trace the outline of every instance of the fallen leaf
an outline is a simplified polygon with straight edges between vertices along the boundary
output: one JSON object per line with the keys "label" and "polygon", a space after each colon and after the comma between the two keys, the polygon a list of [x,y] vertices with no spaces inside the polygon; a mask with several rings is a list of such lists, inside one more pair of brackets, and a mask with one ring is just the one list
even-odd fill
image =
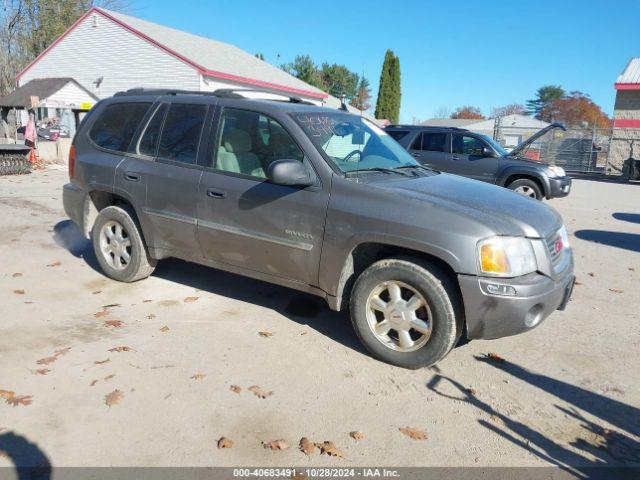
{"label": "fallen leaf", "polygon": [[168,326],[167,327],[166,325],[161,328],[160,327],[160,332],[166,333],[167,332],[170,330]]}
{"label": "fallen leaf", "polygon": [[254,393],[258,398],[263,399],[267,398],[273,394],[273,392],[269,391],[269,392],[262,390],[259,386],[255,385],[248,387],[248,390]]}
{"label": "fallen leaf", "polygon": [[609,291],[616,293],[623,293],[623,291],[619,289],[613,288],[609,288]]}
{"label": "fallen leaf", "polygon": [[56,261],[52,263],[47,265],[47,267],[56,267],[61,265],[61,262],[60,261]]}
{"label": "fallen leaf", "polygon": [[117,346],[119,347],[114,347],[108,350],[110,352],[127,352],[134,351],[133,349],[127,346]]}
{"label": "fallen leaf", "polygon": [[93,291],[92,294],[95,295],[102,293],[102,291],[100,290],[96,290],[98,291]]}
{"label": "fallen leaf", "polygon": [[108,315],[109,313],[109,311],[105,309],[104,310],[97,312],[94,315],[95,318],[100,318]]}
{"label": "fallen leaf", "polygon": [[142,303],[148,303],[154,301],[150,299],[146,299],[142,301],[144,302]]}
{"label": "fallen leaf", "polygon": [[44,368],[42,369],[31,370],[32,374],[37,375],[42,375],[42,376],[46,375],[52,370]]}
{"label": "fallen leaf", "polygon": [[52,356],[50,357],[45,357],[38,360],[35,362],[39,365],[48,365],[56,361],[57,360],[57,356]]}
{"label": "fallen leaf", "polygon": [[231,391],[238,394],[242,391],[242,388],[239,386],[235,385],[231,385],[230,387],[230,391]]}
{"label": "fallen leaf", "polygon": [[149,319],[153,319],[156,318],[156,315],[154,314],[150,314],[145,318]]}
{"label": "fallen leaf", "polygon": [[306,335],[307,335],[308,331],[304,331],[300,333],[301,336]]}
{"label": "fallen leaf", "polygon": [[221,437],[217,442],[217,448],[220,449],[225,449],[230,448],[233,446],[234,442],[230,439],[225,437]]}
{"label": "fallen leaf", "polygon": [[102,309],[105,310],[114,307],[118,307],[122,305],[118,303],[112,303],[114,304],[109,304],[101,306]]}
{"label": "fallen leaf", "polygon": [[108,358],[107,359],[99,361],[94,361],[94,364],[98,365],[102,365],[107,363],[111,360]]}
{"label": "fallen leaf", "polygon": [[316,448],[316,444],[315,443],[310,441],[307,437],[302,437],[299,443],[299,447],[300,451],[301,451],[307,455],[312,455],[314,452]]}
{"label": "fallen leaf", "polygon": [[258,332],[259,336],[267,338],[273,336],[273,334],[272,332],[264,331],[260,331]]}
{"label": "fallen leaf", "polygon": [[71,347],[64,347],[66,348],[61,348],[54,351],[54,355],[57,357],[66,355],[71,349]]}
{"label": "fallen leaf", "polygon": [[29,395],[24,395],[18,396],[14,395],[9,398],[5,399],[6,403],[15,407],[16,406],[21,405],[26,406],[31,404],[33,396]]}
{"label": "fallen leaf", "polygon": [[105,396],[105,403],[109,408],[113,405],[118,404],[124,397],[124,393],[117,389]]}
{"label": "fallen leaf", "polygon": [[21,277],[23,274],[19,272],[16,272],[12,274],[13,279],[14,278]]}
{"label": "fallen leaf", "polygon": [[4,390],[0,389],[0,398],[8,399],[14,396],[15,394],[15,392],[7,390]]}
{"label": "fallen leaf", "polygon": [[106,327],[120,328],[125,323],[120,320],[108,320],[104,322]]}
{"label": "fallen leaf", "polygon": [[25,290],[19,289],[13,291],[14,294],[21,295],[25,294]]}
{"label": "fallen leaf", "polygon": [[477,393],[475,389],[471,387],[465,389],[466,393],[471,396],[476,396]]}
{"label": "fallen leaf", "polygon": [[[630,271],[635,272],[635,268],[631,267],[628,267],[629,272]],[[14,275],[15,277],[15,274]]]}
{"label": "fallen leaf", "polygon": [[595,273],[593,272],[589,272],[588,275],[592,277],[595,277]]}
{"label": "fallen leaf", "polygon": [[103,380],[105,381],[109,381],[111,379],[115,377],[115,374],[112,374],[105,376]]}
{"label": "fallen leaf", "polygon": [[185,303],[191,303],[196,301],[200,298],[197,296],[188,296],[190,297],[186,297],[184,300]]}
{"label": "fallen leaf", "polygon": [[290,447],[289,446],[285,440],[274,440],[276,441],[266,442],[262,442],[262,444],[265,449],[278,450],[286,450]]}
{"label": "fallen leaf", "polygon": [[498,362],[504,362],[504,358],[495,353],[491,353],[491,352],[487,354],[487,358],[493,361]]}
{"label": "fallen leaf", "polygon": [[420,430],[415,429],[407,427],[405,428],[399,428],[399,431],[410,438],[416,440],[423,440],[427,439],[427,437],[426,433]]}
{"label": "fallen leaf", "polygon": [[349,434],[353,439],[358,440],[363,440],[365,437],[364,433],[360,431],[353,431]]}
{"label": "fallen leaf", "polygon": [[97,378],[96,380],[95,378],[90,384],[91,387],[95,386],[98,382]]}
{"label": "fallen leaf", "polygon": [[320,448],[322,454],[326,454],[330,456],[344,457],[344,454],[337,448],[333,442],[329,441],[326,441],[321,444],[316,445]]}
{"label": "fallen leaf", "polygon": [[574,280],[574,285],[577,286],[583,285],[582,283],[576,280],[575,282]]}
{"label": "fallen leaf", "polygon": [[190,378],[194,380],[201,380],[205,378],[206,376],[206,374],[197,373],[190,377]]}

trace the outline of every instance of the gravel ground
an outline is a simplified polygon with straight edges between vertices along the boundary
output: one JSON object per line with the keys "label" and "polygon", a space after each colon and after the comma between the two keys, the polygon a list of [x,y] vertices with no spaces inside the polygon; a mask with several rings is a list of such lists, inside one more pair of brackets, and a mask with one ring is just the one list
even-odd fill
{"label": "gravel ground", "polygon": [[[330,311],[319,299],[289,290],[176,260],[163,261],[151,278],[134,284],[120,284],[100,274],[90,246],[62,211],[61,188],[67,173],[56,167],[24,176],[0,177],[0,305],[0,390],[0,397],[0,465],[49,463],[54,466],[220,466],[253,465],[342,466],[441,466],[640,465],[640,210],[640,185],[577,179],[570,197],[547,202],[563,214],[575,251],[578,284],[566,311],[554,314],[538,328],[528,334],[492,341],[475,341],[457,348],[436,367],[411,372],[374,361],[359,346],[346,315]],[[296,448],[302,436],[317,442],[333,441],[345,458],[303,453]],[[398,431],[405,426],[425,431],[426,440],[413,440]],[[270,451],[261,443],[281,439],[289,443],[289,450]],[[221,436],[234,440],[231,449],[217,449],[216,443]],[[270,395],[262,400],[247,387],[256,386]],[[365,438],[355,441],[348,434],[360,430]],[[503,361],[487,359],[489,351],[501,356]],[[108,326],[111,320],[120,320],[121,326]]]}

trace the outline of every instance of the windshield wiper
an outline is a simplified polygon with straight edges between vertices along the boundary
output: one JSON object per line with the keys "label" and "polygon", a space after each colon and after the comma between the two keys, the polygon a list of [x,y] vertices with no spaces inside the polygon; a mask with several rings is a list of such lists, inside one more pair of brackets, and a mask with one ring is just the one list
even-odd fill
{"label": "windshield wiper", "polygon": [[434,172],[435,170],[426,166],[420,164],[417,164],[413,165],[407,165],[399,167],[396,168],[401,169],[421,169],[425,170],[429,172]]}
{"label": "windshield wiper", "polygon": [[385,168],[383,167],[373,167],[369,168],[350,170],[344,173],[347,175],[352,173],[367,172],[380,172],[392,174],[399,174],[405,176],[411,176],[407,173],[396,169]]}

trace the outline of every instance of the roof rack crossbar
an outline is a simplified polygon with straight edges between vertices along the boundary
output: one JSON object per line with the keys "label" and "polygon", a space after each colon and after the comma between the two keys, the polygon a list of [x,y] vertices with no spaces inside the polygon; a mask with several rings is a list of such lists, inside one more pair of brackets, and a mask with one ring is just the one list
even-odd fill
{"label": "roof rack crossbar", "polygon": [[160,89],[138,88],[134,88],[124,91],[117,92],[114,96],[123,96],[146,95],[155,95],[159,96],[164,95],[177,95],[181,94],[188,95],[194,95],[211,96],[215,95],[215,92],[201,91],[182,90],[176,89]]}
{"label": "roof rack crossbar", "polygon": [[246,98],[240,94],[244,92],[249,93],[263,93],[273,95],[281,96],[287,98],[289,102],[296,103],[314,105],[313,103],[296,96],[292,96],[285,93],[276,92],[263,89],[226,88],[224,89],[218,89],[213,92],[213,94],[219,97],[224,98]]}

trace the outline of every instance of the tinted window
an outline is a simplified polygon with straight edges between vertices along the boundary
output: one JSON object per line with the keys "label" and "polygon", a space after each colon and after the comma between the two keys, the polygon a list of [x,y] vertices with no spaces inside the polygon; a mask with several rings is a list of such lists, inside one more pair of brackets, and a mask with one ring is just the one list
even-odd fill
{"label": "tinted window", "polygon": [[143,134],[138,147],[138,153],[144,155],[155,156],[157,150],[160,133],[165,114],[169,104],[161,104],[156,110],[153,116],[147,126]]}
{"label": "tinted window", "polygon": [[190,164],[196,164],[197,149],[206,112],[206,105],[172,104],[169,109],[162,131],[158,152],[158,156],[167,159]]}
{"label": "tinted window", "polygon": [[423,132],[422,137],[422,143],[421,150],[425,151],[442,152],[446,152],[446,141],[447,133],[429,133]]}
{"label": "tinted window", "polygon": [[133,136],[151,104],[146,102],[144,103],[118,103],[107,106],[93,125],[89,134],[91,139],[99,146],[108,149],[121,152],[126,152]]}
{"label": "tinted window", "polygon": [[398,141],[406,136],[409,132],[410,131],[387,131],[388,134],[397,141]]}
{"label": "tinted window", "polygon": [[480,139],[471,136],[455,135],[453,139],[453,153],[468,155],[482,156],[483,154],[482,150],[485,145]]}
{"label": "tinted window", "polygon": [[269,165],[274,161],[282,159],[291,159],[302,161],[304,157],[303,153],[291,137],[278,122],[262,114],[243,110],[225,109],[222,114],[219,138],[215,148],[215,168],[223,171],[247,175],[259,178],[266,178],[266,173]]}

